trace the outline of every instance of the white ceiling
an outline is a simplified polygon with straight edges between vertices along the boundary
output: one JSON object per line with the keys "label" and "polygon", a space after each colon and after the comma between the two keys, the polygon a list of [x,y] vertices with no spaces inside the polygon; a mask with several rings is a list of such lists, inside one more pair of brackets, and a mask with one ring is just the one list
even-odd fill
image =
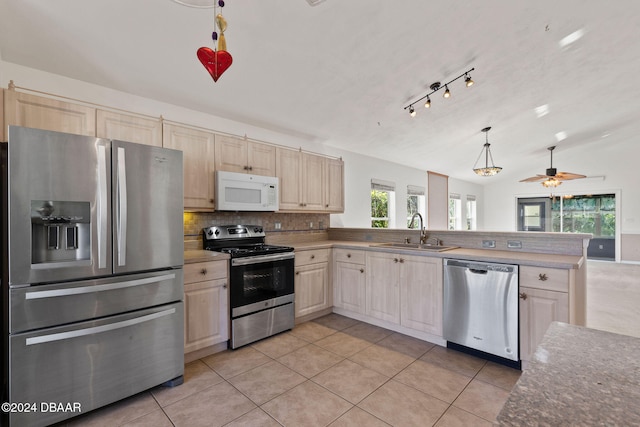
{"label": "white ceiling", "polygon": [[[225,36],[234,63],[215,84],[195,55],[200,46],[214,47],[212,39],[214,9],[188,8],[169,0],[0,0],[0,59],[6,61],[283,132],[309,142],[333,146],[478,183],[526,178],[549,167],[548,146],[555,145],[554,164],[559,170],[591,175],[605,175],[608,168],[600,160],[624,154],[640,131],[640,84],[640,3],[636,0],[597,1],[593,0],[480,1],[446,0],[327,0],[312,8],[305,0],[228,0],[221,11],[229,24]],[[427,110],[418,102],[414,119],[402,108],[429,92],[430,83],[449,81],[471,68],[475,85],[466,89],[462,78],[451,85],[452,98],[442,99],[442,90],[432,97],[432,108]],[[495,162],[505,170],[493,178],[476,177],[471,170],[486,139],[481,128],[493,126],[488,136]],[[579,31],[584,36],[564,47],[562,39]],[[548,107],[548,114],[538,118],[536,107]],[[555,135],[563,131],[567,137],[560,142]]]}

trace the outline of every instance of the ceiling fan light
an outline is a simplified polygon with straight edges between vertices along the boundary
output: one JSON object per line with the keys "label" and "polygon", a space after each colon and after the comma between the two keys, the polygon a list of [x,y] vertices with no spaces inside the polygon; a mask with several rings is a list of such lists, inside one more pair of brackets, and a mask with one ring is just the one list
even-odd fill
{"label": "ceiling fan light", "polygon": [[555,178],[548,178],[548,179],[541,182],[542,185],[547,188],[553,188],[557,187],[563,183],[559,180]]}

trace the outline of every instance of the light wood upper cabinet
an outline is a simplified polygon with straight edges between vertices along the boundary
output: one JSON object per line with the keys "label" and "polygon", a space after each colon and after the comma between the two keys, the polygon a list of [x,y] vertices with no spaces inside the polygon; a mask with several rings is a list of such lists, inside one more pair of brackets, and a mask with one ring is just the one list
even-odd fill
{"label": "light wood upper cabinet", "polygon": [[161,147],[162,145],[162,121],[159,119],[146,118],[129,114],[102,110],[97,110],[96,115],[96,136],[102,138],[107,138],[132,142]]}
{"label": "light wood upper cabinet", "polygon": [[344,212],[344,163],[342,159],[337,159],[327,158],[325,161],[326,178],[325,201],[325,209],[331,212]]}
{"label": "light wood upper cabinet", "polygon": [[304,152],[278,147],[276,151],[276,173],[280,181],[280,210],[289,211],[342,212],[344,208],[343,193],[343,162],[339,160]]}
{"label": "light wood upper cabinet", "polygon": [[277,147],[276,152],[276,175],[279,179],[279,193],[280,210],[301,210],[301,182],[300,178],[301,160],[300,151]]}
{"label": "light wood upper cabinet", "polygon": [[184,191],[184,210],[212,211],[214,207],[214,133],[181,126],[175,124],[163,123],[163,146],[183,151]]}
{"label": "light wood upper cabinet", "polygon": [[218,170],[267,176],[276,176],[276,147],[270,145],[223,135],[215,135],[215,169]]}
{"label": "light wood upper cabinet", "polygon": [[4,101],[5,126],[13,125],[69,133],[90,136],[96,136],[96,109],[86,106],[20,92],[13,90],[5,90]]}

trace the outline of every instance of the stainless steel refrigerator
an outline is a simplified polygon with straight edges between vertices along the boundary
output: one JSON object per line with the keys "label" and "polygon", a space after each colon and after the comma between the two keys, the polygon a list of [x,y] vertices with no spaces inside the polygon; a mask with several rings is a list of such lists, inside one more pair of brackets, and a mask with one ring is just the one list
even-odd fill
{"label": "stainless steel refrigerator", "polygon": [[[3,383],[4,421],[16,426],[40,426],[54,423],[97,408],[166,382],[180,383],[183,372],[183,191],[182,152],[119,141],[9,126],[7,143],[2,144],[1,232],[2,236],[2,377]],[[34,404],[28,409],[18,404]],[[50,403],[59,404],[54,412]]]}

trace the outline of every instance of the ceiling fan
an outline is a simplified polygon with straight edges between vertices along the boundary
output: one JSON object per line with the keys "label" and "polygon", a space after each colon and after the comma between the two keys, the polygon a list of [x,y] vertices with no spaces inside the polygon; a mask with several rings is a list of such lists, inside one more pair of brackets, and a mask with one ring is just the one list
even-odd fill
{"label": "ceiling fan", "polygon": [[553,150],[557,147],[552,146],[547,148],[550,152],[551,160],[550,168],[546,169],[546,174],[542,175],[538,174],[538,175],[521,180],[520,182],[541,182],[542,185],[546,187],[556,187],[560,185],[563,181],[577,179],[586,178],[586,176],[584,175],[566,172],[557,172],[557,169],[553,167]]}

